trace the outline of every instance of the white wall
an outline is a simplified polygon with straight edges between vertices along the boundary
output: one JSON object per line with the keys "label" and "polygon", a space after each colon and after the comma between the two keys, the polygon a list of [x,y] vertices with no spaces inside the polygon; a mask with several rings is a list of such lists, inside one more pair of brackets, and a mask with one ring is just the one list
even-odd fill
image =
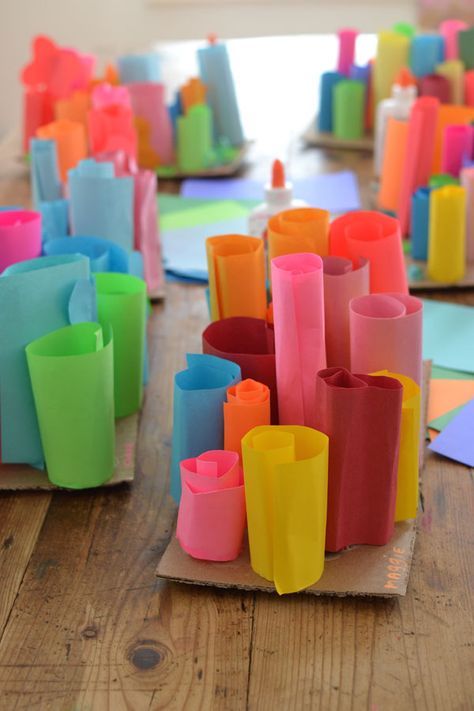
{"label": "white wall", "polygon": [[293,0],[264,0],[260,3],[215,0],[207,3],[203,0],[170,0],[166,3],[161,0],[0,0],[0,134],[17,123],[20,115],[21,93],[18,77],[20,69],[29,57],[29,45],[31,37],[39,33],[48,34],[59,43],[74,46],[82,50],[96,53],[101,61],[109,60],[126,51],[146,48],[162,40],[193,39],[204,37],[211,31],[223,38],[285,34],[332,32],[342,26],[354,26],[366,32],[373,32],[398,20],[414,21],[414,0],[311,0],[299,2]]}

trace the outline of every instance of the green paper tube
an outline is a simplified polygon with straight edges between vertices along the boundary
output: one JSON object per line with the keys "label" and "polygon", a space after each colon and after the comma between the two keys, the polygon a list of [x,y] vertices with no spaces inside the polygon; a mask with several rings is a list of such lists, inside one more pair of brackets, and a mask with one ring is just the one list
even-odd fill
{"label": "green paper tube", "polygon": [[415,26],[407,22],[398,22],[393,25],[392,29],[394,33],[400,34],[410,39],[414,37],[416,33],[416,29]]}
{"label": "green paper tube", "polygon": [[102,325],[111,324],[113,335],[115,415],[119,417],[127,416],[140,409],[143,395],[143,377],[146,312],[146,286],[143,280],[132,275],[117,273],[96,273],[95,278],[97,297],[98,319]]}
{"label": "green paper tube", "polygon": [[365,92],[366,88],[363,82],[356,80],[342,80],[336,84],[333,90],[333,133],[338,138],[348,140],[358,139],[362,137],[364,132],[365,98]]}
{"label": "green paper tube", "polygon": [[186,114],[177,119],[177,153],[179,169],[183,172],[196,172],[207,167],[212,163],[213,157],[212,138],[213,134],[212,115],[210,107],[206,104],[196,104],[190,108]]}
{"label": "green paper tube", "polygon": [[460,31],[457,36],[458,40],[459,56],[465,66],[466,71],[474,69],[474,26]]}
{"label": "green paper tube", "polygon": [[114,398],[113,391],[113,347],[110,329],[102,329],[98,323],[84,322],[56,330],[28,344],[26,354],[49,480],[55,485],[68,488],[80,489],[100,486],[112,476],[114,470],[115,450]]}
{"label": "green paper tube", "polygon": [[434,174],[430,177],[429,182],[429,187],[434,188],[434,189],[443,187],[447,185],[458,185],[460,184],[459,180],[450,174],[440,173],[438,174]]}

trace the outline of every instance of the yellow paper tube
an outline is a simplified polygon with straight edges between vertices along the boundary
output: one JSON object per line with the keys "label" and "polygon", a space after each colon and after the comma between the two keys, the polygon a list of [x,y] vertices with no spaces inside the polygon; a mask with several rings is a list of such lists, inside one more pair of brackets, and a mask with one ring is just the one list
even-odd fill
{"label": "yellow paper tube", "polygon": [[381,31],[378,36],[376,59],[374,67],[373,84],[374,100],[376,106],[382,100],[391,96],[392,86],[400,69],[409,66],[409,61],[410,39],[406,36],[393,31]]}
{"label": "yellow paper tube", "polygon": [[303,426],[258,426],[247,433],[242,440],[242,449],[251,565],[255,572],[268,580],[273,581],[279,594],[296,592],[316,583],[323,574],[327,502],[328,456],[328,437],[319,431]]}
{"label": "yellow paper tube", "polygon": [[465,273],[466,253],[466,192],[464,187],[449,185],[432,191],[430,198],[428,260],[428,275],[434,281],[444,283],[454,283],[462,279]]}
{"label": "yellow paper tube", "polygon": [[449,103],[459,105],[464,103],[464,63],[460,60],[448,60],[442,63],[441,63],[436,66],[436,73],[447,78],[450,84],[451,90],[451,99]]}
{"label": "yellow paper tube", "polygon": [[268,222],[268,239],[269,273],[271,273],[270,264],[273,258],[289,254],[309,252],[324,256],[328,256],[329,212],[318,208],[305,207],[286,210],[271,217]]}

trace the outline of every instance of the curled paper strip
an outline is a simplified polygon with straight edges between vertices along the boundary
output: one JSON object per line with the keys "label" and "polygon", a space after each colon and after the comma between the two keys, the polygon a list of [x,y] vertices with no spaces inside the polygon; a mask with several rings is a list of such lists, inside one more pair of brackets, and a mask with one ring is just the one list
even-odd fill
{"label": "curled paper strip", "polygon": [[114,469],[115,453],[115,440],[113,386],[113,351],[111,330],[102,330],[99,324],[91,322],[73,325],[52,332],[30,343],[26,348],[26,354],[49,480],[57,486],[78,489],[100,486],[111,477]]}
{"label": "curled paper strip", "polygon": [[330,443],[329,462],[327,530],[326,535],[326,550],[336,552],[350,545],[361,544],[385,545],[392,535],[394,528],[399,444],[401,420],[403,388],[399,381],[388,377],[352,374],[344,368],[330,368],[319,372],[316,381],[316,427],[329,436]]}
{"label": "curled paper strip", "polygon": [[93,237],[77,236],[70,237],[61,237],[45,243],[43,248],[45,255],[78,254],[82,254],[89,258],[91,272],[116,272],[133,275],[139,277],[143,277],[143,266],[141,262],[141,255],[137,252],[127,253],[122,247],[108,240]]}
{"label": "curled paper strip", "polygon": [[268,247],[269,265],[274,257],[295,253],[314,253],[324,256],[328,254],[329,211],[321,209],[307,207],[309,208],[297,208],[281,212],[271,217],[268,222]]}
{"label": "curled paper strip", "polygon": [[265,319],[266,305],[264,245],[262,239],[241,235],[222,235],[206,239],[206,246],[209,280],[211,320],[215,321],[220,319],[241,316]]}
{"label": "curled paper strip", "polygon": [[227,561],[235,559],[240,554],[246,519],[245,498],[242,473],[237,454],[229,451],[215,450],[205,452],[197,457],[185,460],[180,463],[182,494],[179,507],[176,534],[182,548],[190,555],[195,558],[214,561]]}
{"label": "curled paper strip", "polygon": [[39,212],[19,209],[0,211],[0,273],[12,264],[37,257],[41,254],[41,216]]}
{"label": "curled paper strip", "polygon": [[241,373],[238,365],[227,360],[209,355],[187,354],[187,369],[175,374],[173,405],[173,427],[170,481],[170,493],[178,504],[181,497],[181,483],[179,469],[179,463],[184,459],[197,456],[206,450],[223,449],[224,429],[223,406],[228,388],[241,380]]}
{"label": "curled paper strip", "polygon": [[271,264],[272,274],[273,308],[279,417],[280,423],[313,426],[314,418],[315,376],[320,369],[326,367],[324,319],[323,268],[322,258],[315,254],[305,253],[284,255],[273,259]]}
{"label": "curled paper strip", "polygon": [[65,183],[68,177],[68,171],[73,168],[82,160],[86,158],[87,154],[87,141],[84,126],[80,123],[64,119],[52,122],[44,126],[39,127],[36,133],[38,138],[54,140],[56,144],[59,170],[61,181]]}
{"label": "curled paper strip", "polygon": [[327,499],[328,439],[325,435],[311,428],[299,426],[265,426],[253,428],[242,440],[242,448],[251,564],[254,571],[266,579],[274,582],[278,594],[297,592],[316,582],[323,574]]}
{"label": "curled paper strip", "polygon": [[330,254],[347,258],[353,260],[361,258],[368,259],[370,264],[370,293],[387,292],[408,293],[408,287],[401,239],[400,226],[397,220],[384,214],[372,211],[354,211],[335,219],[331,224],[330,233]]}
{"label": "curled paper strip", "polygon": [[224,404],[224,449],[235,452],[241,457],[241,442],[243,437],[248,431],[257,426],[270,424],[270,392],[268,386],[251,379],[246,379],[227,389],[227,400]]}
{"label": "curled paper strip", "polygon": [[421,300],[413,296],[404,294],[371,294],[351,300],[350,308],[351,368],[352,372],[370,373],[381,369],[385,369],[408,376],[421,386],[422,378],[422,334],[423,304]]}

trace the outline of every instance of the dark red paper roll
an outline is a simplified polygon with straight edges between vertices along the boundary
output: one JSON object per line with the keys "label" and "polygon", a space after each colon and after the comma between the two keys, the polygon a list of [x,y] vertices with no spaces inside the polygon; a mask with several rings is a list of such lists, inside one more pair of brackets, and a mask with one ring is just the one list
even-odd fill
{"label": "dark red paper roll", "polygon": [[272,424],[278,424],[278,407],[275,364],[275,352],[273,328],[264,320],[247,317],[234,317],[213,322],[204,331],[202,337],[203,353],[214,355],[232,361],[240,366],[243,380],[250,378],[268,386],[270,390],[271,420]]}
{"label": "dark red paper roll", "polygon": [[344,368],[329,368],[318,372],[316,384],[316,429],[328,435],[330,441],[329,454],[328,499],[326,538],[326,550],[336,552],[350,545],[361,544],[384,545],[390,540],[394,530],[398,461],[403,392],[401,381],[389,377],[352,374]]}
{"label": "dark red paper roll", "polygon": [[436,74],[430,74],[419,79],[419,92],[420,96],[429,96],[438,98],[441,103],[446,104],[451,103],[451,85],[447,77]]}

